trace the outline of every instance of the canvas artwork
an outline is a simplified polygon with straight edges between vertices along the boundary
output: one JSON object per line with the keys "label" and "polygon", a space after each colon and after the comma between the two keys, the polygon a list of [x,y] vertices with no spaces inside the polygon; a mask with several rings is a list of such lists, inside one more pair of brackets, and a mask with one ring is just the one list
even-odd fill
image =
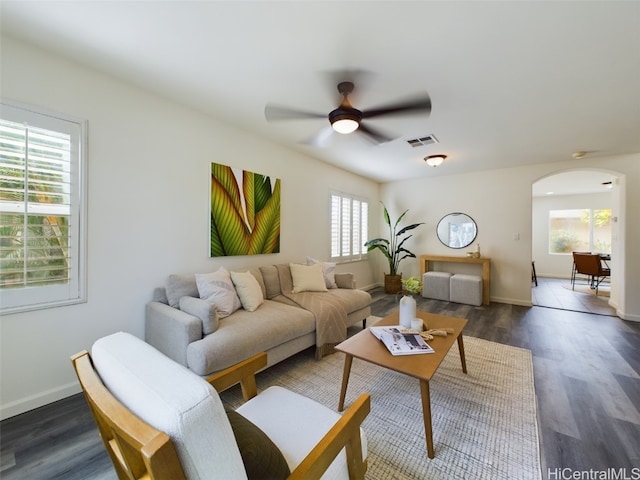
{"label": "canvas artwork", "polygon": [[211,167],[210,230],[210,257],[280,253],[280,179],[273,180],[268,176],[212,162]]}

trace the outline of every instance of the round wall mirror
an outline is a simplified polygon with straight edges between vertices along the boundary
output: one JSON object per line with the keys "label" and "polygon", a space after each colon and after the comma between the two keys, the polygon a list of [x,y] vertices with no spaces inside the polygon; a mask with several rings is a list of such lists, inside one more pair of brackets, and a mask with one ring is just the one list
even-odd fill
{"label": "round wall mirror", "polygon": [[469,216],[463,213],[456,212],[444,216],[439,222],[437,226],[437,235],[440,241],[448,247],[456,249],[464,248],[470,245],[475,239],[477,235],[477,226],[474,220]]}

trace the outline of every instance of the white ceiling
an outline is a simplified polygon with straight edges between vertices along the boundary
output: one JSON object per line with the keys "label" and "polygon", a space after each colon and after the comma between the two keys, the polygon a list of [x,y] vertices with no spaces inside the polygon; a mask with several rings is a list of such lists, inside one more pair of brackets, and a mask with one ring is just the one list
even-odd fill
{"label": "white ceiling", "polygon": [[[1,0],[0,7],[2,32],[63,54],[85,64],[201,110],[256,135],[261,136],[380,182],[514,166],[571,160],[573,151],[587,151],[591,157],[640,152],[640,1],[514,1],[508,2],[464,1],[341,1],[254,2],[240,1],[57,1]],[[366,70],[352,103],[361,109],[382,105],[427,91],[433,101],[431,115],[370,119],[371,125],[398,134],[398,140],[374,146],[358,134],[345,136],[333,134],[329,148],[314,148],[301,143],[328,126],[328,119],[311,119],[267,124],[263,108],[269,102],[326,114],[339,104],[334,71]],[[405,140],[433,133],[440,143],[417,148],[410,147]],[[443,166],[427,168],[422,157],[437,153],[449,155]]]}
{"label": "white ceiling", "polygon": [[547,196],[588,194],[597,193],[611,193],[613,184],[617,180],[614,176],[605,172],[581,170],[559,173],[542,179],[534,183],[532,187],[532,195],[535,197]]}

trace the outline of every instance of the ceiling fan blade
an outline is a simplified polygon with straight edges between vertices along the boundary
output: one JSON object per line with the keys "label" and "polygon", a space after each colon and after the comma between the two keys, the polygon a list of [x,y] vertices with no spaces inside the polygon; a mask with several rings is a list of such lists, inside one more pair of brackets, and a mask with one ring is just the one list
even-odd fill
{"label": "ceiling fan blade", "polygon": [[366,135],[370,139],[375,141],[375,143],[385,143],[391,141],[397,137],[383,132],[379,129],[375,129],[361,122],[357,131],[362,133]]}
{"label": "ceiling fan blade", "polygon": [[393,104],[391,104],[381,107],[365,110],[361,113],[363,118],[370,118],[383,115],[411,113],[418,113],[429,114],[431,110],[431,98],[427,95],[422,95],[424,96],[417,97]]}
{"label": "ceiling fan blade", "polygon": [[322,118],[327,119],[327,115],[318,113],[299,110],[271,104],[267,104],[265,108],[265,117],[267,121],[275,121],[299,119],[312,118]]}
{"label": "ceiling fan blade", "polygon": [[304,141],[302,143],[308,146],[315,147],[326,147],[334,133],[333,127],[329,126],[324,128],[311,137]]}

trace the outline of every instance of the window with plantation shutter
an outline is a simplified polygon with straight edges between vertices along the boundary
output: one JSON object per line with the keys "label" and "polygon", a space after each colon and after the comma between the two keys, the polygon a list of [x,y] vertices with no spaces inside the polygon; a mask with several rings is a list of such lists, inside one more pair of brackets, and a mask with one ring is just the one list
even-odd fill
{"label": "window with plantation shutter", "polygon": [[349,194],[337,192],[331,192],[330,198],[331,214],[331,260],[338,262],[354,261],[365,259],[367,255],[367,250],[364,244],[367,240],[368,230],[368,202],[361,198]]}
{"label": "window with plantation shutter", "polygon": [[8,103],[2,101],[0,111],[0,307],[2,314],[81,302],[85,299],[84,246],[84,154],[85,122]]}

